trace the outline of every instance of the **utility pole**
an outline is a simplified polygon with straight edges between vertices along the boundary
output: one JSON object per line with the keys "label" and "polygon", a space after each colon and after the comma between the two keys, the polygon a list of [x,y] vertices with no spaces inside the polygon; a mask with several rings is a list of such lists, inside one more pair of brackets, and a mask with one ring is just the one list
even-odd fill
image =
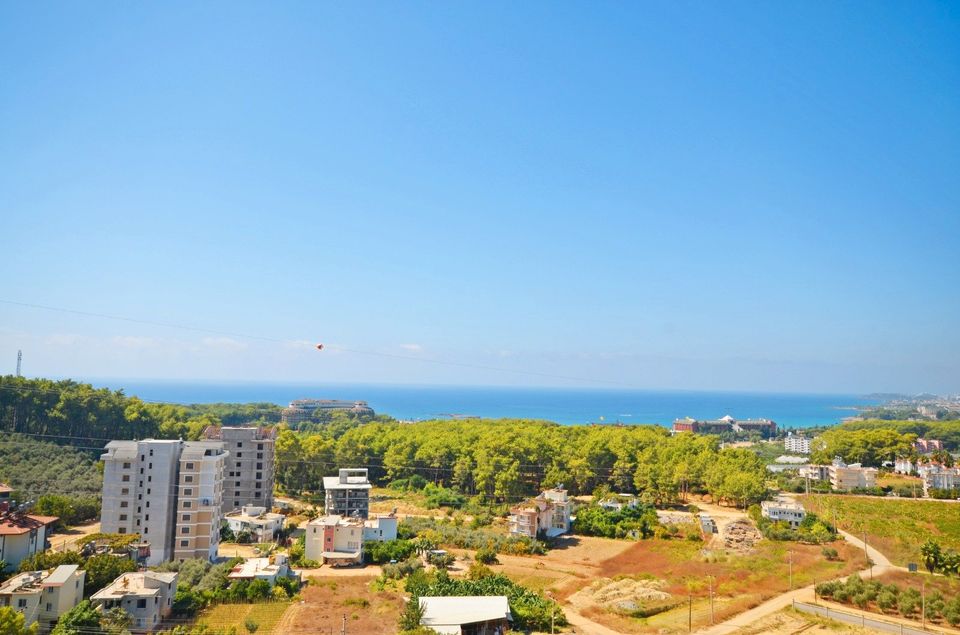
{"label": "utility pole", "polygon": [[345,612],[342,619],[342,624],[341,635],[346,635],[346,631],[347,617]]}
{"label": "utility pole", "polygon": [[789,590],[791,591],[793,590],[792,567],[792,551],[788,551],[789,559]]}
{"label": "utility pole", "polygon": [[921,612],[922,630],[926,630],[925,625],[925,580],[922,580],[921,601]]}
{"label": "utility pole", "polygon": [[714,616],[714,605],[713,582],[713,578],[711,575],[709,578],[710,608],[711,612],[711,625],[713,625],[715,617]]}
{"label": "utility pole", "polygon": [[692,634],[692,594],[688,596],[688,632]]}
{"label": "utility pole", "polygon": [[18,378],[22,376],[21,372],[22,354],[22,350],[18,350],[17,356],[16,375]]}

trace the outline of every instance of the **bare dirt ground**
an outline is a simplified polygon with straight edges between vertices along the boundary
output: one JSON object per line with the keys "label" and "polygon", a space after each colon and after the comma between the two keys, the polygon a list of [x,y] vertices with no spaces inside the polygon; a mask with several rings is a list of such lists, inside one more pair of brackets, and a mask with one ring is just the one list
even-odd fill
{"label": "bare dirt ground", "polygon": [[756,621],[736,631],[737,635],[793,635],[802,633],[806,635],[861,635],[875,632],[864,628],[823,620],[787,609],[785,609]]}
{"label": "bare dirt ground", "polygon": [[84,537],[100,532],[101,524],[98,522],[68,528],[65,532],[52,534],[49,538],[52,551],[66,551],[79,549],[82,545]]}
{"label": "bare dirt ground", "polygon": [[282,618],[283,631],[277,628],[277,632],[296,633],[340,633],[345,624],[346,633],[359,634],[396,633],[398,619],[404,605],[404,600],[399,594],[391,592],[373,592],[369,586],[374,576],[361,577],[316,578],[302,592],[303,601]]}

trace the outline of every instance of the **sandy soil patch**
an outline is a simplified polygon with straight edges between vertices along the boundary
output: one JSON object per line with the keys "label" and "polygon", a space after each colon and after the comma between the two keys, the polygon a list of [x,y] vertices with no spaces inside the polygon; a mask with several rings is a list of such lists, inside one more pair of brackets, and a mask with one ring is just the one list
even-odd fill
{"label": "sandy soil patch", "polygon": [[301,591],[303,602],[291,618],[283,620],[288,633],[339,633],[346,615],[346,632],[351,633],[396,633],[398,619],[405,603],[398,594],[390,592],[375,592],[369,589],[373,576],[355,577],[317,578]]}

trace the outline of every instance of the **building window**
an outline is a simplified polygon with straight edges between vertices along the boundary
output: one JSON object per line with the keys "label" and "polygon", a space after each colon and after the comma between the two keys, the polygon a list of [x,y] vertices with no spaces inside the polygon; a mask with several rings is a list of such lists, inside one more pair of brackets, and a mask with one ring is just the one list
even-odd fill
{"label": "building window", "polygon": [[151,469],[152,471],[152,462],[148,463],[148,469]]}
{"label": "building window", "polygon": [[185,468],[189,470],[193,470],[194,468],[194,463],[190,462],[188,462],[187,464],[186,462]]}
{"label": "building window", "polygon": [[121,495],[128,495],[129,493],[129,488],[122,488],[121,491]]}
{"label": "building window", "polygon": [[149,456],[153,457],[152,456],[154,455],[154,451],[155,450],[151,449],[149,451]]}
{"label": "building window", "polygon": [[189,545],[189,540],[181,540],[180,542],[180,546],[183,547],[188,547]]}
{"label": "building window", "polygon": [[138,599],[137,602],[137,608],[140,609],[145,609],[146,607],[146,599]]}
{"label": "building window", "polygon": [[121,508],[125,508],[128,507],[128,501],[121,501],[120,506]]}
{"label": "building window", "polygon": [[240,487],[241,483],[241,481],[235,481],[235,485],[236,487]]}
{"label": "building window", "polygon": [[124,470],[125,469],[130,469],[131,467],[131,463],[129,462],[124,462],[122,466]]}
{"label": "building window", "polygon": [[191,496],[192,494],[192,488],[185,488],[184,491],[184,495],[187,496]]}
{"label": "building window", "polygon": [[146,509],[147,508],[150,508],[150,501],[147,501],[145,504]]}
{"label": "building window", "polygon": [[119,520],[122,521],[126,521],[128,517],[127,514],[122,514],[119,516]]}
{"label": "building window", "polygon": [[122,476],[122,482],[129,482],[130,480],[130,475],[126,474],[125,474],[123,475]]}
{"label": "building window", "polygon": [[183,503],[183,507],[186,509],[188,509],[192,507],[192,502],[190,501],[184,501]]}
{"label": "building window", "polygon": [[263,458],[263,454],[262,452],[258,452],[256,457],[257,459],[261,459]]}
{"label": "building window", "polygon": [[243,447],[243,443],[241,442],[237,442],[236,445],[237,448],[239,448]]}
{"label": "building window", "polygon": [[151,487],[146,490],[147,494],[147,495],[151,495],[152,491]]}
{"label": "building window", "polygon": [[235,497],[239,497],[241,495],[239,491],[235,491]]}
{"label": "building window", "polygon": [[258,480],[262,479],[262,472],[256,472],[255,478]]}
{"label": "building window", "polygon": [[191,475],[185,475],[184,479],[186,483],[192,483],[193,481],[193,476]]}
{"label": "building window", "polygon": [[242,454],[241,452],[237,452],[236,457],[238,458],[242,458]]}
{"label": "building window", "polygon": [[183,514],[182,516],[182,520],[185,521],[190,521],[191,519],[191,515],[189,514]]}
{"label": "building window", "polygon": [[25,598],[22,598],[18,599],[18,607],[21,608],[25,608],[27,605],[27,601]]}
{"label": "building window", "polygon": [[118,533],[121,534],[126,534],[126,529],[125,527],[121,527],[119,528],[118,529]]}
{"label": "building window", "polygon": [[263,468],[263,464],[259,462],[256,465],[256,469],[258,470],[262,470]]}
{"label": "building window", "polygon": [[50,602],[46,603],[46,611],[50,612],[51,610],[52,612],[52,603],[48,603]]}
{"label": "building window", "polygon": [[181,533],[185,535],[189,534],[190,532],[190,528],[188,527],[182,527],[181,529]]}
{"label": "building window", "polygon": [[258,443],[257,445],[257,449],[259,450],[263,450],[263,443]]}

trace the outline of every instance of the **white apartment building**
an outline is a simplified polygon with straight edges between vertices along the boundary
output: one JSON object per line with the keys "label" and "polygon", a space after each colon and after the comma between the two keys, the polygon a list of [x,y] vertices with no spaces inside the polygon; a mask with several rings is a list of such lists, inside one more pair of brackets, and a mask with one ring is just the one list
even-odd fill
{"label": "white apartment building", "polygon": [[938,465],[934,465],[922,470],[923,491],[925,496],[930,496],[930,489],[957,490],[960,496],[960,468],[945,468]]}
{"label": "white apartment building", "polygon": [[226,467],[222,513],[234,512],[246,506],[264,507],[269,511],[273,506],[273,497],[275,473],[275,441],[276,429],[256,426],[224,427],[210,426],[203,432],[206,439],[223,441],[224,447],[230,454]]}
{"label": "white apartment building", "polygon": [[876,478],[878,471],[876,468],[864,468],[861,464],[857,463],[848,465],[838,458],[836,458],[829,468],[829,472],[831,485],[834,490],[847,491],[857,488],[872,488],[876,486]]}
{"label": "white apartment building", "polygon": [[806,516],[805,510],[802,505],[788,501],[782,500],[775,501],[761,501],[761,515],[775,522],[788,522],[792,528],[797,528]]}
{"label": "white apartment building", "polygon": [[177,476],[179,467],[179,458],[183,442],[176,440],[153,440],[131,441],[109,441],[101,458],[104,464],[101,528],[103,533],[140,534],[143,540],[150,543],[150,555],[146,561],[150,566],[172,558],[176,511]]}
{"label": "white apartment building", "polygon": [[220,442],[189,442],[150,439],[139,441],[110,441],[101,457],[104,462],[103,497],[101,524],[103,533],[140,534],[143,541],[150,543],[150,554],[145,563],[152,565],[175,558],[214,557],[219,536],[219,510],[222,500],[223,465],[228,456]]}
{"label": "white apartment building", "polygon": [[827,481],[830,477],[830,466],[811,464],[800,467],[798,473],[801,478],[817,481]]}
{"label": "white apartment building", "polygon": [[328,515],[311,520],[307,525],[305,539],[305,558],[325,564],[341,565],[358,564],[362,562],[362,553],[364,526],[362,519],[337,515]]}
{"label": "white apartment building", "polygon": [[176,533],[173,559],[184,560],[193,558],[216,559],[219,544],[225,461],[230,455],[219,441],[185,442],[180,456],[177,501]]}
{"label": "white apartment building", "polygon": [[0,607],[11,607],[25,616],[25,627],[39,621],[41,632],[48,632],[60,616],[75,607],[83,598],[85,572],[79,569],[78,565],[61,565],[51,570],[26,572],[18,574],[0,585]]}
{"label": "white apartment building", "polygon": [[791,453],[808,455],[811,451],[811,440],[800,434],[796,434],[790,433],[784,440],[784,447],[786,451]]}
{"label": "white apartment building", "polygon": [[165,572],[143,571],[123,574],[106,587],[89,598],[104,613],[116,607],[123,608],[131,617],[132,623],[129,629],[133,632],[148,632],[157,629],[164,618],[170,614],[177,587],[178,574],[174,572]]}
{"label": "white apartment building", "polygon": [[510,533],[536,538],[541,531],[548,537],[553,537],[566,533],[570,530],[572,503],[568,498],[566,490],[561,487],[543,491],[540,495],[528,502],[512,508],[508,521],[508,525]]}
{"label": "white apartment building", "polygon": [[339,469],[338,476],[324,477],[323,482],[325,493],[325,514],[330,515],[338,515],[352,517],[368,518],[369,510],[369,492],[372,486],[368,479],[368,472],[367,468],[359,469],[347,469]]}
{"label": "white apartment building", "polygon": [[253,541],[259,543],[270,542],[274,540],[283,527],[286,517],[281,514],[268,512],[266,508],[259,506],[245,506],[239,511],[225,514],[225,519],[230,530],[235,534],[250,532]]}

